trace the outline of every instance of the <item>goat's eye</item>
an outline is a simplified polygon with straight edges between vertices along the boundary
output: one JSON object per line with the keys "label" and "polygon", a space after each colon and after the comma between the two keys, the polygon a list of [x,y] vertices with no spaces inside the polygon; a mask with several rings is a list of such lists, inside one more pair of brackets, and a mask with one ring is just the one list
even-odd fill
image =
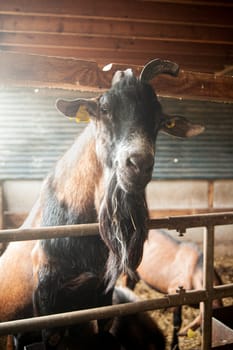
{"label": "goat's eye", "polygon": [[101,112],[104,114],[107,114],[109,111],[109,107],[108,103],[104,103],[103,105],[102,103],[100,110],[101,108]]}
{"label": "goat's eye", "polygon": [[170,119],[170,120],[166,122],[165,127],[166,125],[166,128],[170,129],[175,127],[176,126],[176,122],[175,119]]}

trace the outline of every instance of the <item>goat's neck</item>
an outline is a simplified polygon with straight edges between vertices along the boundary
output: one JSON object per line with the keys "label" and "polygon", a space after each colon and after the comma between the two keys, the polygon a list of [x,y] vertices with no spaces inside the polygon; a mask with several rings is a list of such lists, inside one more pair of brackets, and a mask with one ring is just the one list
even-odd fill
{"label": "goat's neck", "polygon": [[95,138],[94,138],[91,126],[88,126],[84,132],[58,162],[55,168],[53,182],[53,186],[56,192],[57,198],[60,203],[64,203],[75,211],[82,212],[87,212],[91,208],[100,206],[98,202],[101,196],[99,193],[100,191],[102,175],[102,167],[96,156],[95,143]]}
{"label": "goat's neck", "polygon": [[[76,222],[83,221],[90,222],[97,221],[97,215],[99,206],[103,195],[102,192],[103,172],[102,167],[96,156],[95,145],[95,139],[93,130],[93,126],[90,124],[57,163],[53,171],[45,180],[42,186],[39,198],[24,223],[22,227],[34,227],[43,225],[43,213],[48,204],[51,199],[50,196],[56,197],[55,205],[63,206],[70,209],[77,218]],[[62,222],[64,225],[66,222]]]}

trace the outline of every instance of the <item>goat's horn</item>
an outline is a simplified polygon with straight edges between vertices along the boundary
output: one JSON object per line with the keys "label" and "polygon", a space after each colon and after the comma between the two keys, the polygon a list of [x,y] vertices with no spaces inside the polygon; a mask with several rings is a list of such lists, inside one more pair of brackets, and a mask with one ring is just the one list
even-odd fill
{"label": "goat's horn", "polygon": [[154,59],[146,64],[143,69],[141,73],[139,78],[141,81],[148,82],[153,79],[156,75],[161,74],[168,74],[173,76],[177,76],[179,71],[179,67],[176,63],[166,60],[158,59]]}

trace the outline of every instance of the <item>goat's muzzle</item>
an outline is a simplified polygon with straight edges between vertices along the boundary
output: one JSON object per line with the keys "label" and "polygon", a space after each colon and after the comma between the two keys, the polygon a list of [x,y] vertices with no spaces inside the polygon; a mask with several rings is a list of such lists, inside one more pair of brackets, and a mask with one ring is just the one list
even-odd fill
{"label": "goat's muzzle", "polygon": [[136,152],[129,154],[125,158],[119,163],[118,170],[118,178],[120,187],[125,191],[129,193],[135,193],[139,191],[143,191],[151,179],[154,163],[154,155],[150,153],[143,153]]}

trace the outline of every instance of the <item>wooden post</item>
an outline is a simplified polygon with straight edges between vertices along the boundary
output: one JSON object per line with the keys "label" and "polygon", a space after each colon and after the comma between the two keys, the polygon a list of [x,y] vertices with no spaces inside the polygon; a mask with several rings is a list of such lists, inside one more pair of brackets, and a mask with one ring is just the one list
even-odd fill
{"label": "wooden post", "polygon": [[3,207],[3,194],[2,183],[0,183],[0,229],[3,229],[4,224],[3,223],[3,214],[4,216]]}
{"label": "wooden post", "polygon": [[213,209],[214,205],[214,181],[209,181],[208,184],[208,207],[209,211],[211,209]]}
{"label": "wooden post", "polygon": [[[4,227],[4,217],[3,200],[3,191],[2,184],[0,181],[0,229],[1,231]],[[7,243],[3,242],[0,241],[0,255],[2,254],[5,249]]]}

